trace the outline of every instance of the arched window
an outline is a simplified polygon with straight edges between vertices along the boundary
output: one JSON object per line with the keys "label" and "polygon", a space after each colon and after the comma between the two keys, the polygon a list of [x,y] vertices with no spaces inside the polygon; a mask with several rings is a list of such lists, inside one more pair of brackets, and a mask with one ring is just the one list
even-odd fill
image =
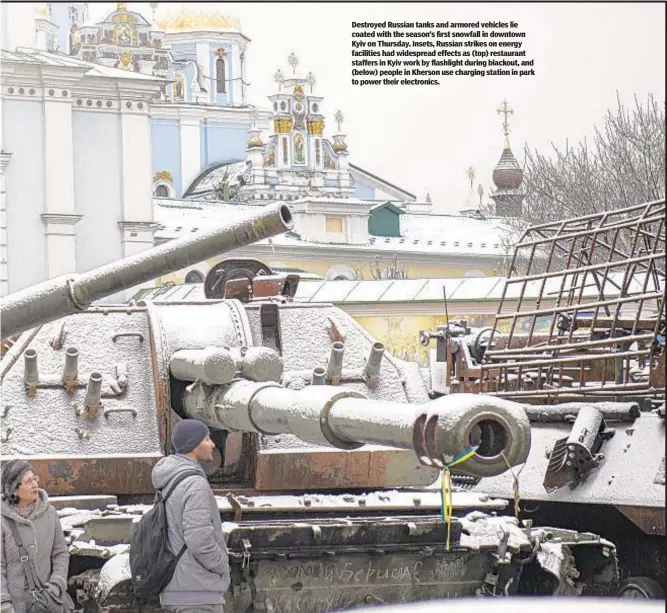
{"label": "arched window", "polygon": [[346,266],[342,265],[338,265],[330,268],[327,272],[324,278],[325,281],[338,281],[347,280],[349,281],[356,280],[356,275],[354,271],[350,268]]}
{"label": "arched window", "polygon": [[155,195],[156,197],[167,198],[170,196],[169,188],[165,185],[158,185],[156,189],[155,190]]}
{"label": "arched window", "polygon": [[195,270],[191,270],[186,276],[184,282],[186,284],[190,284],[203,283],[204,279],[202,274]]}
{"label": "arched window", "polygon": [[216,60],[216,91],[219,93],[226,93],[225,65],[224,60],[220,58]]}

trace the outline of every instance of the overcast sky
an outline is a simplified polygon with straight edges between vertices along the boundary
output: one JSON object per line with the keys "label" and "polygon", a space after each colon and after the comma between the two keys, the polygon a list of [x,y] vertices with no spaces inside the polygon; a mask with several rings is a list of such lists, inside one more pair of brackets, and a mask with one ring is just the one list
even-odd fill
{"label": "overcast sky", "polygon": [[[615,106],[617,89],[623,101],[632,104],[635,93],[644,99],[649,92],[665,100],[665,6],[661,3],[494,3],[490,4],[434,3],[217,3],[217,9],[239,18],[244,32],[251,40],[246,56],[250,103],[268,107],[266,96],[276,92],[272,76],[279,66],[286,75],[292,72],[285,60],[292,51],[301,59],[296,73],[312,71],[317,79],[314,94],[324,96],[323,112],[327,115],[326,136],[334,133],[333,113],[339,108],[344,114],[350,162],[410,191],[422,200],[429,191],[439,212],[454,212],[462,208],[470,190],[466,170],[473,165],[478,179],[488,192],[492,171],[501,154],[503,142],[501,118],[496,112],[505,97],[512,109],[510,143],[521,164],[525,143],[546,152],[552,141],[562,144],[567,137],[571,144],[592,133],[593,126],[600,123],[607,108]],[[393,86],[360,87],[351,85],[351,22],[414,21],[516,21],[527,36],[523,41],[528,56],[535,59],[536,77],[443,77],[440,86]],[[101,19],[116,8],[114,3],[89,3],[90,16]],[[152,18],[148,3],[130,2],[127,7]],[[200,3],[187,3],[197,9]],[[211,4],[202,7],[210,12]]]}

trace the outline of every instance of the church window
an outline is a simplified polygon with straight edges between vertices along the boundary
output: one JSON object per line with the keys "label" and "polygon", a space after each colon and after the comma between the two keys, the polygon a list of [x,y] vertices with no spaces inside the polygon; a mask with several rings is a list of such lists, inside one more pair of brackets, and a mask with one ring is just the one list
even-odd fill
{"label": "church window", "polygon": [[185,277],[184,284],[190,284],[203,283],[204,280],[203,275],[196,270],[190,270]]}
{"label": "church window", "polygon": [[326,233],[343,234],[343,218],[341,217],[325,216],[325,221]]}
{"label": "church window", "polygon": [[218,58],[216,61],[216,89],[217,93],[225,93],[226,91],[225,65],[223,58]]}
{"label": "church window", "polygon": [[164,198],[168,198],[170,194],[169,192],[169,188],[165,185],[158,185],[155,191],[155,196],[157,197]]}

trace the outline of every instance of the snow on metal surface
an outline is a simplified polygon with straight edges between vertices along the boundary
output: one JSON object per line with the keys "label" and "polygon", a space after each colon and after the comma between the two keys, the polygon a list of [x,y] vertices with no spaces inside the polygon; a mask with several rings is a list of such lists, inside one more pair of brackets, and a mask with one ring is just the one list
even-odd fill
{"label": "snow on metal surface", "polygon": [[[2,455],[103,455],[160,453],[160,448],[149,343],[148,320],[146,311],[129,311],[80,313],[43,326],[25,348],[37,351],[39,378],[47,387],[38,386],[34,396],[29,396],[24,384],[24,360],[21,356],[7,372],[2,381],[4,406],[10,406],[3,420],[3,430],[11,429],[10,435],[3,438]],[[86,383],[91,372],[100,372],[103,377],[101,407],[95,418],[78,413],[85,411]],[[78,369],[81,386],[68,393],[61,381],[66,347],[76,347],[79,351]],[[63,347],[56,351],[50,343],[64,322]],[[127,386],[119,393],[118,368],[124,365],[127,373]],[[134,413],[126,411],[113,412],[121,409],[132,409]]]}
{"label": "snow on metal surface", "polygon": [[[598,467],[590,471],[582,481],[576,485],[563,487],[548,494],[544,488],[543,483],[549,461],[547,455],[553,448],[557,440],[568,436],[572,428],[571,424],[545,423],[532,422],[532,445],[529,457],[519,477],[520,497],[525,500],[584,503],[602,505],[622,505],[661,508],[665,507],[665,487],[654,481],[664,455],[658,453],[647,453],[647,450],[655,450],[664,448],[664,421],[655,414],[643,413],[633,422],[608,422],[607,426],[616,434],[603,444],[600,453],[604,454],[604,458]],[[492,496],[513,498],[513,479],[510,473],[496,477],[482,478],[473,490],[486,493]]]}

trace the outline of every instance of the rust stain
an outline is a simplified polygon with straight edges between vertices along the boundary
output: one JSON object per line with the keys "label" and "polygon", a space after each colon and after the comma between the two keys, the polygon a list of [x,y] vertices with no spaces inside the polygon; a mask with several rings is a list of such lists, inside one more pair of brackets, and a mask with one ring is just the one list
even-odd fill
{"label": "rust stain", "polygon": [[385,487],[388,482],[388,468],[394,451],[390,450],[372,451],[341,451],[324,452],[307,451],[278,454],[259,453],[257,457],[255,476],[255,489],[259,491],[271,491],[315,488],[328,489]]}
{"label": "rust stain", "polygon": [[109,495],[154,494],[154,489],[151,479],[151,471],[162,455],[152,455],[135,457],[101,456],[92,458],[70,457],[48,457],[30,458],[29,460],[40,480],[40,485],[51,495]]}
{"label": "rust stain", "polygon": [[664,508],[648,508],[644,507],[616,505],[616,508],[646,534],[665,536],[665,521]]}

